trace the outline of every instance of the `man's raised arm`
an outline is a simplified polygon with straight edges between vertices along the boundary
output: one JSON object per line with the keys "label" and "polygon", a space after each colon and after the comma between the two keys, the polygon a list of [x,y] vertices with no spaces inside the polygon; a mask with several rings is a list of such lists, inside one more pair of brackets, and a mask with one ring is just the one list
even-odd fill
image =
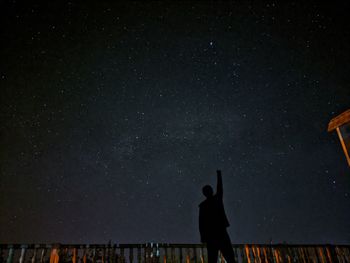
{"label": "man's raised arm", "polygon": [[222,181],[221,170],[217,170],[217,190],[216,195],[221,198],[223,198],[223,185]]}

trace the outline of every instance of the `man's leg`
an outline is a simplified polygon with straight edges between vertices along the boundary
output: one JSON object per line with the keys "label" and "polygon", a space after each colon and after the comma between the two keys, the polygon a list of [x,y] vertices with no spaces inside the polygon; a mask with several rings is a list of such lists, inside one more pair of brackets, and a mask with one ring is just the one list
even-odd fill
{"label": "man's leg", "polygon": [[222,238],[222,242],[220,246],[220,250],[227,263],[235,263],[235,260],[234,253],[231,241],[229,236],[226,230]]}
{"label": "man's leg", "polygon": [[208,262],[209,263],[217,263],[218,255],[218,246],[216,244],[212,243],[207,243]]}

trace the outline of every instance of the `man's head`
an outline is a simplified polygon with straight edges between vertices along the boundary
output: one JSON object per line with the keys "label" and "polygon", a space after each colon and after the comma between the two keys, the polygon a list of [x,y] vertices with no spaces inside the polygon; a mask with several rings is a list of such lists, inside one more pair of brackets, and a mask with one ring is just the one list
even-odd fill
{"label": "man's head", "polygon": [[206,196],[208,198],[213,196],[213,190],[211,186],[209,185],[205,185],[202,189],[202,191],[205,197]]}

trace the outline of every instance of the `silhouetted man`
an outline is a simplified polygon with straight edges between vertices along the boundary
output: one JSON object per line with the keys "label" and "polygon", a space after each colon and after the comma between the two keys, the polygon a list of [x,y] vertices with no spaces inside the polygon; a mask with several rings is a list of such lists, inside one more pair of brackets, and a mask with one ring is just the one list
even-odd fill
{"label": "silhouetted man", "polygon": [[204,186],[202,190],[204,195],[206,196],[206,200],[202,202],[199,206],[199,227],[201,239],[201,242],[207,244],[208,258],[208,263],[216,263],[218,256],[219,249],[228,263],[235,263],[233,248],[232,247],[231,241],[226,229],[229,225],[229,223],[225,213],[223,202],[223,188],[221,172],[219,169],[217,172],[217,191],[214,196],[212,187],[208,185]]}

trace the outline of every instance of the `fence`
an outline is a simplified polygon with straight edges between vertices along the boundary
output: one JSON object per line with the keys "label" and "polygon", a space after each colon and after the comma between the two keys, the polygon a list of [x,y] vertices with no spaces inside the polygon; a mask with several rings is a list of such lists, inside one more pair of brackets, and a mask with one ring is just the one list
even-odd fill
{"label": "fence", "polygon": [[[75,263],[207,263],[207,252],[205,246],[198,244],[178,244],[149,243],[145,244],[108,244],[104,245],[98,244],[85,245],[57,244],[50,245],[44,244],[0,244],[0,263],[12,263],[16,262],[23,263],[34,263],[38,262],[43,263],[62,263],[66,262]],[[290,263],[294,262],[309,263],[343,263],[350,262],[350,245],[291,245],[285,244],[267,245],[261,244],[257,245],[249,244],[243,245],[233,245],[236,261],[239,263]],[[225,263],[224,258],[220,254],[218,258],[218,263]]]}

